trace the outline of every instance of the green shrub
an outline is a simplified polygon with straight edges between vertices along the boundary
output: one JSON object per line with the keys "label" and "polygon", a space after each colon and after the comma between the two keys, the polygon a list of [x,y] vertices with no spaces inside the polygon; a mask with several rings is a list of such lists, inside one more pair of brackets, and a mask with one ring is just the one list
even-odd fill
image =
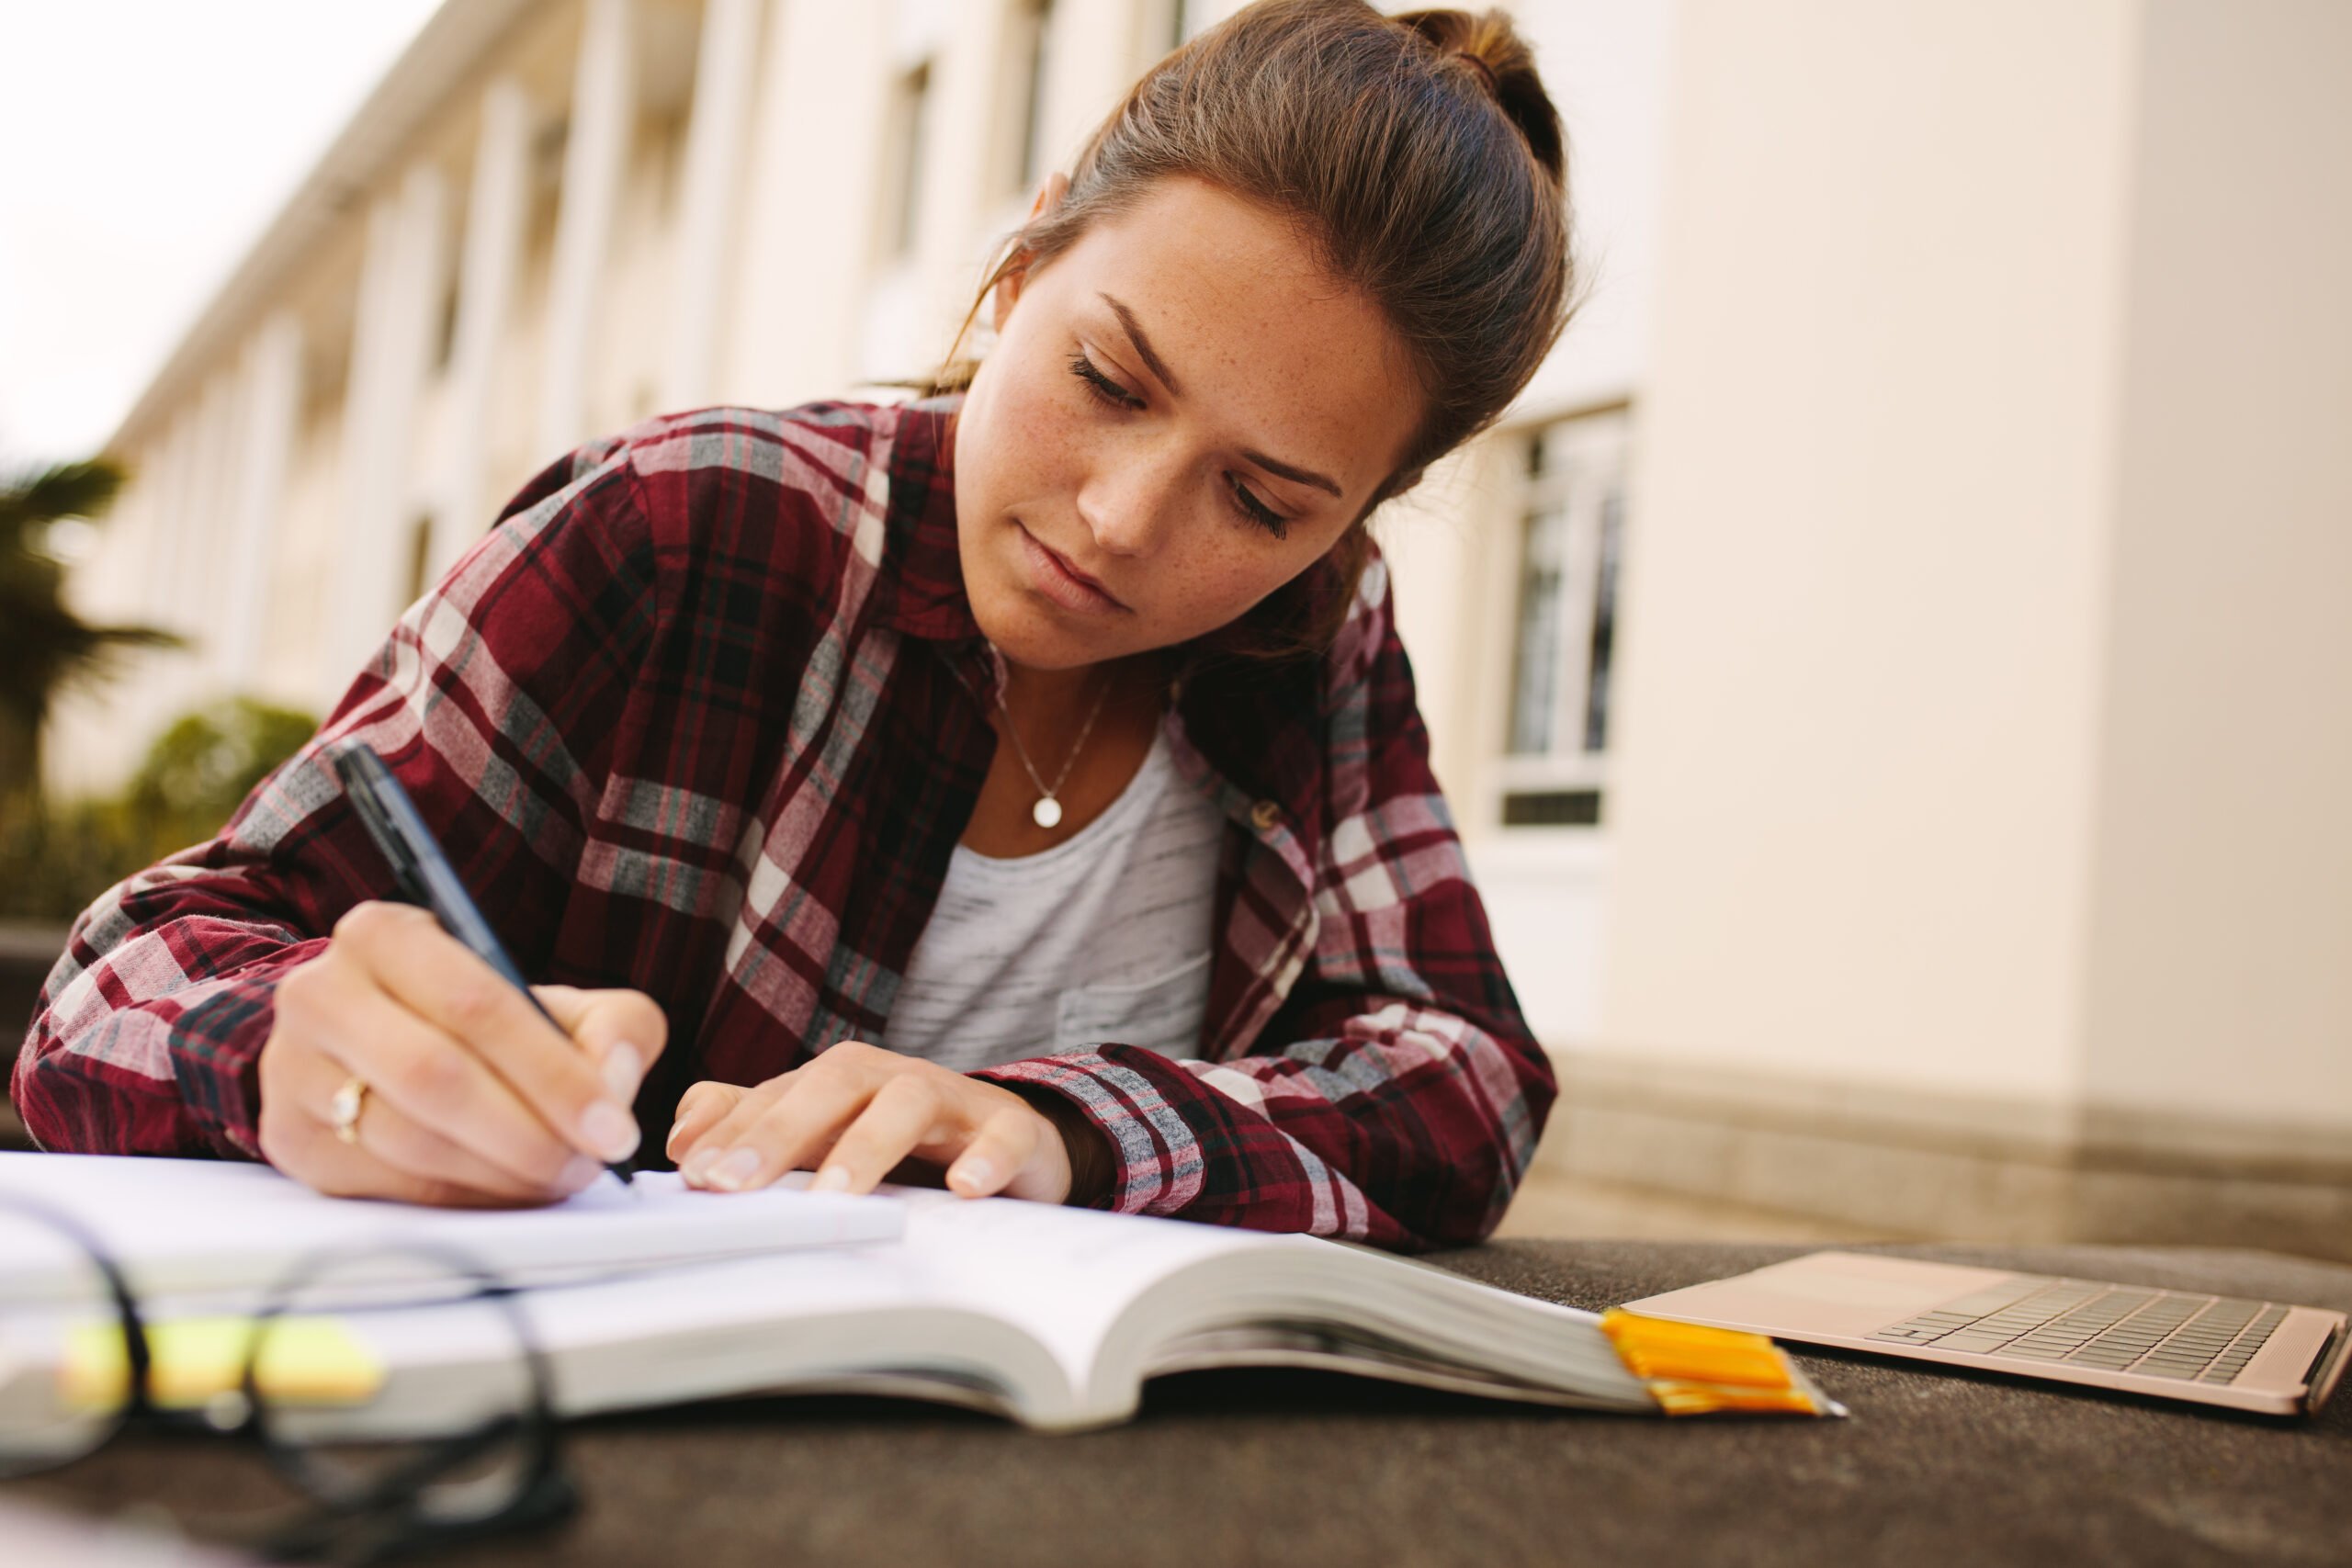
{"label": "green shrub", "polygon": [[240,697],[188,713],[165,728],[119,795],[51,804],[28,800],[0,813],[0,919],[51,922],[68,921],[111,885],[170,853],[214,836],[254,785],[309,739],[316,726],[310,715]]}

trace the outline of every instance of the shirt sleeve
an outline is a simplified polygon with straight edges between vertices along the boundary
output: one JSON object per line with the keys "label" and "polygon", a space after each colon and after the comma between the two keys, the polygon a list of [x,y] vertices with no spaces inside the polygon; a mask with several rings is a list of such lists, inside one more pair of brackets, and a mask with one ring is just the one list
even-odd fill
{"label": "shirt sleeve", "polygon": [[1126,1043],[1003,1065],[974,1076],[1054,1089],[1081,1109],[1107,1144],[1114,1172],[1102,1203],[1115,1210],[1335,1236],[1406,1251],[1470,1244],[1492,1233],[1530,1162],[1557,1089],[1547,1056],[1528,1028],[1496,953],[1487,917],[1429,762],[1427,738],[1384,590],[1365,637],[1370,651],[1327,716],[1330,821],[1313,875],[1314,941],[1297,981],[1247,1055],[1225,1061],[1177,1060]]}
{"label": "shirt sleeve", "polygon": [[259,1157],[257,1057],[272,1025],[276,982],[323,949],[335,921],[356,903],[391,895],[390,873],[345,799],[323,749],[345,739],[365,740],[383,756],[527,971],[571,880],[613,718],[622,708],[635,649],[651,618],[652,554],[630,462],[617,441],[571,453],[526,485],[490,533],[403,615],[312,739],[254,790],[218,836],[137,874],[100,897],[73,925],[66,952],[49,976],[13,1076],[12,1097],[34,1141],[48,1150]]}

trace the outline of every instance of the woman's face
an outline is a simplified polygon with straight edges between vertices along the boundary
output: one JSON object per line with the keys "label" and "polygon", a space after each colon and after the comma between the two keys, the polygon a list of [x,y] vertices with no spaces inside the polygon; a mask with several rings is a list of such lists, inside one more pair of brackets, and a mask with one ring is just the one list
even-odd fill
{"label": "woman's face", "polygon": [[1323,556],[1397,466],[1420,403],[1388,327],[1369,298],[1327,274],[1290,223],[1202,181],[1170,177],[1124,215],[1096,223],[1063,254],[998,292],[999,339],[969,391],[956,433],[956,484],[961,563],[979,627],[1012,661],[1039,669],[1067,669],[1182,642],[1228,624]]}

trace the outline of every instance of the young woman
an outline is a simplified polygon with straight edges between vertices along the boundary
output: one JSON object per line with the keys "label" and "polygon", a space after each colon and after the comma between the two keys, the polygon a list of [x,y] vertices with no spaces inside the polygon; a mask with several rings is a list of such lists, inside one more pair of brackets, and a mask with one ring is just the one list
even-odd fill
{"label": "young woman", "polygon": [[[1355,0],[1274,0],[1242,12],[1157,66],[1046,190],[983,293],[998,338],[962,391],[908,405],[707,411],[656,420],[560,460],[524,489],[486,539],[404,617],[311,744],[257,791],[221,834],[108,892],[78,923],[14,1077],[17,1105],[47,1148],[263,1157],[322,1190],[447,1203],[535,1203],[577,1190],[650,1135],[696,1185],[741,1190],[799,1168],[844,1191],[940,1172],[950,1190],[1329,1234],[1407,1248],[1476,1240],[1500,1218],[1555,1092],[1503,975],[1434,779],[1368,517],[1503,410],[1537,367],[1566,317],[1567,231],[1558,119],[1508,21],[1439,11],[1387,19]],[[399,774],[565,1032],[560,1033],[391,886],[321,749],[366,739]]]}

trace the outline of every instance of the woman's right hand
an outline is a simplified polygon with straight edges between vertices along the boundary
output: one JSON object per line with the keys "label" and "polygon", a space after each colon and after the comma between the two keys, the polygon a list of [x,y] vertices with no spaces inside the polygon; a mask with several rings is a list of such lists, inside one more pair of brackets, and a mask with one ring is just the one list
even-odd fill
{"label": "woman's right hand", "polygon": [[[258,1058],[261,1152],[275,1167],[322,1192],[445,1205],[503,1206],[545,1203],[575,1193],[636,1148],[640,1133],[628,1106],[667,1037],[661,1008],[639,991],[536,987],[533,993],[563,1027],[560,1033],[514,987],[418,908],[366,902],[344,916],[325,950],[277,983],[274,1025]],[[350,1143],[334,1127],[334,1097],[354,1077],[368,1087]]]}

